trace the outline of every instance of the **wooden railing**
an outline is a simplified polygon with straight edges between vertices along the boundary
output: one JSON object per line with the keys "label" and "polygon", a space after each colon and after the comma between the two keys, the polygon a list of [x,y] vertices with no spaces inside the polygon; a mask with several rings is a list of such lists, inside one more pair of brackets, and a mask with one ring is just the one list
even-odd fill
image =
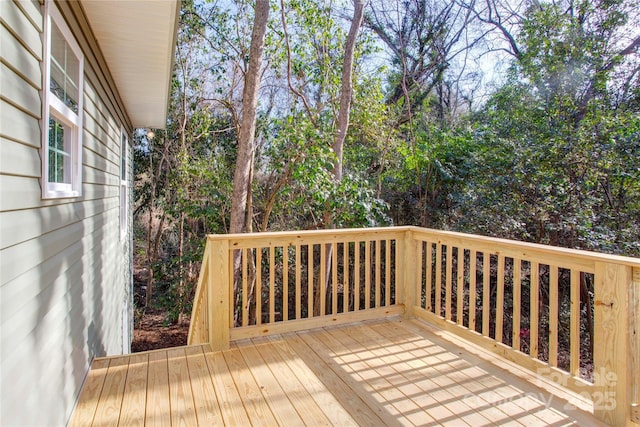
{"label": "wooden railing", "polygon": [[233,340],[399,314],[419,318],[453,333],[578,393],[592,401],[595,415],[612,426],[640,423],[639,393],[640,375],[640,259],[622,257],[414,227],[333,230],[208,236],[203,265],[195,298],[189,340],[190,344],[209,342],[214,350],[225,350]]}

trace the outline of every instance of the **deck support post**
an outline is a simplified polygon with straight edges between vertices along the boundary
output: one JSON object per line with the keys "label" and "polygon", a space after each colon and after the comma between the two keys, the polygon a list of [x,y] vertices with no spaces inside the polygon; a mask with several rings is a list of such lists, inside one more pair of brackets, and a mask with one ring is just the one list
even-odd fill
{"label": "deck support post", "polygon": [[638,302],[631,299],[635,284],[632,277],[632,267],[613,263],[595,262],[595,281],[594,314],[596,327],[594,341],[594,391],[592,396],[595,416],[609,425],[621,426],[628,425],[631,420],[631,411],[634,382],[637,388],[638,370],[634,371],[634,361],[639,355],[633,353],[638,349],[631,347],[633,327],[630,327],[635,314],[631,311]]}
{"label": "deck support post", "polygon": [[211,241],[211,252],[209,258],[210,265],[208,271],[209,276],[207,281],[209,289],[208,310],[211,315],[209,317],[209,342],[213,351],[220,351],[229,349],[230,338],[230,318],[231,296],[232,270],[230,263],[229,239],[216,239]]}
{"label": "deck support post", "polygon": [[418,243],[414,238],[412,229],[408,229],[402,233],[400,260],[400,267],[401,275],[399,283],[401,291],[399,294],[399,302],[404,305],[405,314],[405,318],[413,318],[414,306],[416,305],[417,291],[417,247]]}

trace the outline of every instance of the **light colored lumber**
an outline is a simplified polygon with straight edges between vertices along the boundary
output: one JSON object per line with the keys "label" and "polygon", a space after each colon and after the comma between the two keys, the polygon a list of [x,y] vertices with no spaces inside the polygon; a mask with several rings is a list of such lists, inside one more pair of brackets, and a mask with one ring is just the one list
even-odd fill
{"label": "light colored lumber", "polygon": [[269,367],[281,386],[286,391],[287,395],[306,425],[327,425],[356,426],[355,422],[346,410],[341,406],[339,402],[325,387],[322,383],[286,343],[282,338],[259,338],[252,340],[264,361]]}
{"label": "light colored lumber", "polygon": [[520,342],[521,320],[521,268],[522,261],[518,259],[513,259],[513,313],[512,336],[512,348],[518,351],[521,349]]}
{"label": "light colored lumber", "polygon": [[497,272],[497,286],[496,307],[495,330],[495,340],[501,344],[503,340],[504,306],[504,290],[505,268],[505,257],[499,253],[498,257]]}
{"label": "light colored lumber", "polygon": [[350,306],[349,302],[350,300],[350,279],[349,277],[351,268],[350,267],[350,242],[346,241],[345,240],[343,248],[343,313],[349,312]]}
{"label": "light colored lumber", "polygon": [[96,411],[93,426],[109,426],[118,425],[127,373],[129,359],[125,357],[114,358],[109,360],[109,366]]}
{"label": "light colored lumber", "polygon": [[[319,315],[322,316],[326,315],[326,307],[327,287],[326,289],[327,282],[327,278],[326,276],[327,272],[326,245],[322,244],[324,245],[320,245],[320,277],[319,286],[318,286],[320,294],[319,298],[320,308]],[[333,252],[333,247],[331,244],[330,249],[330,253]],[[330,270],[333,271],[333,266],[329,266]]]}
{"label": "light colored lumber", "polygon": [[371,390],[375,390],[384,399],[383,404],[388,411],[394,413],[397,409],[396,420],[402,424],[409,424],[418,425],[430,420],[430,416],[422,411],[419,405],[400,390],[398,386],[406,381],[398,377],[398,372],[388,365],[380,360],[380,352],[369,348],[377,349],[381,348],[373,345],[367,340],[357,341],[355,336],[360,333],[361,327],[356,324],[342,328],[335,328],[325,331],[327,342],[340,356],[343,361],[348,361],[348,366],[354,370],[369,386]]}
{"label": "light colored lumber", "polygon": [[366,393],[358,392],[361,388],[356,380],[345,374],[340,365],[333,358],[325,356],[327,349],[322,347],[319,343],[303,339],[304,334],[285,334],[285,338],[287,343],[314,373],[331,393],[348,412],[358,425],[367,425],[376,426],[380,425],[397,426],[398,422],[385,411],[376,400]]}
{"label": "light colored lumber", "polygon": [[[276,269],[275,262],[275,256],[276,248],[270,248],[269,251],[269,323],[275,322],[275,273]],[[283,270],[283,274],[287,274],[285,270]]]}
{"label": "light colored lumber", "polygon": [[239,394],[241,398],[252,426],[272,426],[277,425],[276,420],[262,394],[259,386],[256,382],[238,349],[233,347],[228,351],[223,352],[223,355]]}
{"label": "light colored lumber", "polygon": [[580,364],[580,276],[580,272],[576,270],[571,270],[570,273],[570,367],[569,372],[574,375],[579,376]]}
{"label": "light colored lumber", "polygon": [[529,328],[530,336],[530,356],[534,358],[538,358],[538,345],[539,323],[539,263],[531,261],[530,266],[530,330]]}
{"label": "light colored lumber", "polygon": [[76,407],[69,423],[69,427],[84,427],[92,424],[97,406],[106,377],[109,364],[109,361],[104,359],[96,359],[92,364],[89,372],[86,378]]}
{"label": "light colored lumber", "polygon": [[148,368],[146,413],[145,426],[165,426],[171,424],[169,389],[167,351],[149,352],[149,366]]}
{"label": "light colored lumber", "polygon": [[283,312],[282,319],[284,321],[289,321],[289,264],[288,260],[289,254],[289,246],[285,245],[283,248],[283,267],[282,290],[282,308]]}
{"label": "light colored lumber", "polygon": [[241,322],[242,326],[248,326],[249,311],[248,278],[248,261],[249,253],[252,249],[248,248],[242,250],[241,261],[241,285],[242,299],[241,318],[242,316]]}
{"label": "light colored lumber", "polygon": [[302,261],[301,246],[296,244],[295,249],[295,311],[295,315],[294,320],[301,319],[301,303],[302,305],[301,296],[301,265]]}
{"label": "light colored lumber", "polygon": [[255,249],[256,253],[255,266],[255,283],[254,287],[255,313],[256,318],[254,323],[259,326],[262,322],[262,248],[259,247]]}
{"label": "light colored lumber", "polygon": [[200,347],[190,347],[185,349],[190,381],[193,393],[193,398],[198,424],[212,426],[224,424],[221,411],[213,384],[212,377],[208,367],[205,355]]}
{"label": "light colored lumber", "polygon": [[254,344],[250,342],[237,343],[237,347],[261,392],[264,400],[269,407],[278,425],[302,425],[303,421],[286,393],[261,356],[261,353],[270,351],[265,346],[261,346],[259,351]]}
{"label": "light colored lumber", "polygon": [[470,258],[469,269],[469,329],[476,331],[476,309],[477,291],[476,287],[477,277],[477,252],[471,248],[469,255]]}
{"label": "light colored lumber", "polygon": [[216,352],[212,353],[205,353],[205,357],[211,376],[217,399],[221,409],[225,425],[236,426],[245,426],[250,425],[250,421],[248,417],[238,390],[235,385],[232,377],[222,352]]}
{"label": "light colored lumber", "polygon": [[365,243],[365,261],[364,265],[365,271],[365,303],[364,308],[367,309],[371,308],[371,248],[372,242],[368,240]]}
{"label": "light colored lumber", "polygon": [[208,316],[210,335],[210,339],[209,343],[214,351],[223,350],[229,348],[229,330],[232,323],[234,313],[231,307],[235,303],[232,290],[233,282],[233,268],[231,267],[232,251],[230,251],[228,240],[219,240],[213,241],[209,236],[210,249],[209,256],[210,264],[208,268],[208,297]]}
{"label": "light colored lumber", "polygon": [[394,305],[387,307],[374,308],[367,310],[353,311],[344,313],[340,313],[334,316],[328,316],[316,317],[308,319],[293,320],[286,322],[279,322],[269,325],[251,326],[240,328],[233,328],[230,332],[230,336],[232,340],[238,340],[257,337],[310,329],[354,322],[368,319],[388,317],[400,314],[404,314],[406,308],[402,305]]}
{"label": "light colored lumber", "polygon": [[632,395],[630,386],[632,382],[631,378],[638,378],[638,372],[633,373],[629,371],[630,364],[628,352],[634,351],[628,348],[629,332],[629,306],[637,308],[637,301],[630,304],[627,300],[629,294],[628,287],[634,285],[633,272],[631,267],[607,263],[597,262],[595,275],[594,318],[596,326],[594,336],[594,372],[601,374],[594,381],[596,392],[593,398],[596,403],[601,403],[593,409],[596,417],[610,425],[623,425],[630,424],[631,401]]}
{"label": "light colored lumber", "polygon": [[490,332],[491,303],[490,294],[490,271],[491,257],[489,253],[485,252],[482,254],[483,258],[483,278],[482,315],[482,335],[488,337]]}
{"label": "light colored lumber", "polygon": [[558,302],[559,292],[558,267],[550,264],[549,283],[549,358],[548,362],[552,367],[557,367],[558,361],[558,338],[559,306],[559,300]]}
{"label": "light colored lumber", "polygon": [[149,359],[149,355],[144,353],[136,354],[130,356],[120,417],[119,425],[126,426],[144,426],[145,422],[145,409],[147,397],[147,379]]}
{"label": "light colored lumber", "polygon": [[169,394],[171,409],[171,424],[188,426],[197,424],[197,420],[194,402],[185,350],[181,348],[179,349],[171,349],[167,351],[169,387]]}

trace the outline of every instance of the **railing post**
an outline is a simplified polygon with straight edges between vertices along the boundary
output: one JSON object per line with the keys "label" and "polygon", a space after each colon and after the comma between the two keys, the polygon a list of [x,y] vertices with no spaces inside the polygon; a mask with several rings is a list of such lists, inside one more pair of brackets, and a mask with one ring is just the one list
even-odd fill
{"label": "railing post", "polygon": [[631,371],[633,361],[629,327],[630,320],[633,316],[629,309],[636,303],[629,300],[629,294],[633,288],[632,267],[604,262],[596,262],[595,266],[594,313],[596,329],[594,335],[594,391],[593,395],[594,413],[599,419],[610,425],[625,426],[631,418],[631,393],[635,377],[639,373]]}
{"label": "railing post", "polygon": [[232,273],[230,265],[229,244],[229,240],[217,239],[211,242],[211,252],[209,255],[209,272],[208,283],[209,297],[208,302],[210,343],[213,351],[219,351],[229,349],[230,335],[230,316],[231,294],[230,290]]}
{"label": "railing post", "polygon": [[417,263],[417,242],[414,240],[413,231],[410,229],[402,233],[402,240],[401,244],[402,250],[400,254],[401,264],[400,262],[402,272],[400,286],[403,290],[400,294],[401,299],[400,302],[405,306],[405,318],[412,318],[417,296],[417,271],[416,267]]}
{"label": "railing post", "polygon": [[631,364],[630,369],[631,391],[630,389],[631,421],[640,425],[640,267],[634,267],[632,274],[632,284],[629,288],[629,303],[628,307],[629,313],[629,329],[628,334],[629,340],[630,360]]}

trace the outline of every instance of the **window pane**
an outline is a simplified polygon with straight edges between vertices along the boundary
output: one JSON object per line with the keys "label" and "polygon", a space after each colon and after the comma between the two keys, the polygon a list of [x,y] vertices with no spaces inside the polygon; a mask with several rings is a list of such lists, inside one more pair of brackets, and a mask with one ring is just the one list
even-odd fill
{"label": "window pane", "polygon": [[126,180],[127,177],[126,172],[126,166],[127,144],[127,139],[125,135],[123,134],[121,138],[121,180]]}
{"label": "window pane", "polygon": [[48,154],[48,158],[49,182],[64,183],[70,183],[70,157],[68,139],[69,138],[68,131],[69,129],[54,119],[49,119],[49,139],[48,143],[49,147]]}
{"label": "window pane", "polygon": [[51,65],[50,90],[66,105],[76,113],[78,113],[79,60],[75,55],[53,20],[51,27]]}

